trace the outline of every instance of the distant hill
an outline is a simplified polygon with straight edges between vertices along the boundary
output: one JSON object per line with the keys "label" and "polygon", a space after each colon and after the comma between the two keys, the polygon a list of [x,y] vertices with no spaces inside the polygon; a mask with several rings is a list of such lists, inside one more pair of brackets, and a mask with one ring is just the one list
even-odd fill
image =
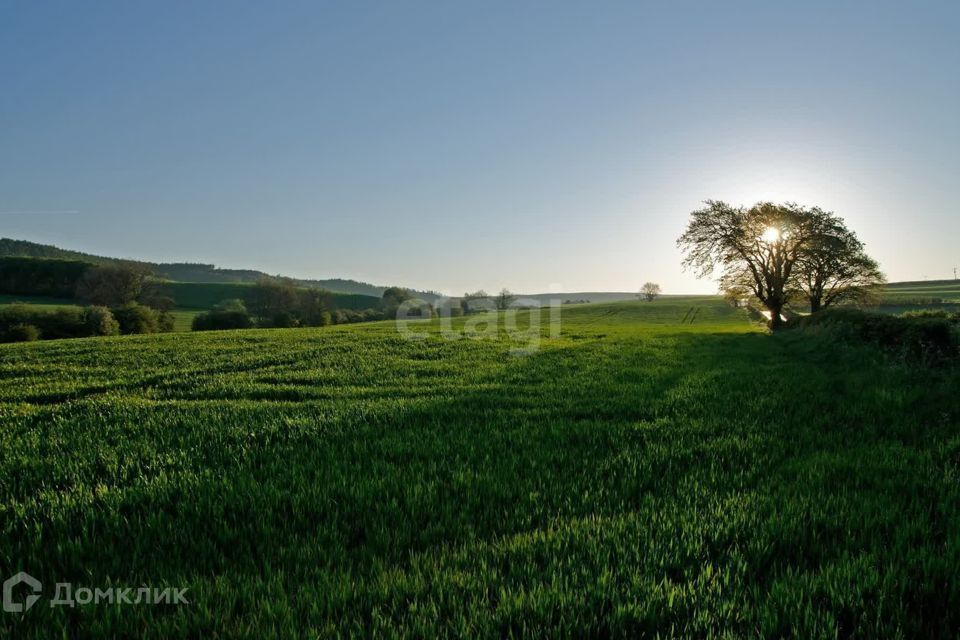
{"label": "distant hill", "polygon": [[577,302],[588,302],[592,303],[607,302],[614,302],[626,300],[637,300],[637,292],[562,292],[556,293],[517,294],[517,297],[522,300],[535,300],[544,304],[554,300]]}
{"label": "distant hill", "polygon": [[934,281],[917,281],[889,283],[881,296],[885,299],[908,299],[912,298],[923,299],[929,299],[960,302],[960,280],[936,280]]}
{"label": "distant hill", "polygon": [[[95,264],[128,263],[146,266],[158,276],[175,282],[232,283],[253,283],[262,277],[271,275],[257,270],[231,269],[221,269],[212,264],[196,263],[154,263],[138,260],[100,256],[22,240],[0,238],[0,257],[23,257],[50,258],[82,261]],[[333,292],[340,293],[380,297],[386,287],[348,279],[333,278],[331,279],[294,279],[300,286],[323,288]],[[435,292],[415,291],[418,297],[431,301],[439,297]]]}

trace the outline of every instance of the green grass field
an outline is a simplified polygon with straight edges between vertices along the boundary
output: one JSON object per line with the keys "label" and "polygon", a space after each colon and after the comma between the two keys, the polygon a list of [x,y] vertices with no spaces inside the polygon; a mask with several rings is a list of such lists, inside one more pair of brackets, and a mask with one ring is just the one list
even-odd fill
{"label": "green grass field", "polygon": [[903,300],[939,298],[945,303],[953,303],[960,304],[960,281],[952,280],[940,280],[942,281],[892,283],[887,286],[882,296],[884,300],[893,303]]}
{"label": "green grass field", "polygon": [[[330,636],[487,637],[953,637],[960,626],[960,381],[954,369],[909,369],[864,346],[835,344],[826,335],[791,332],[770,336],[715,298],[671,298],[651,303],[632,302],[564,307],[561,334],[526,356],[511,338],[446,340],[432,321],[427,339],[407,341],[387,322],[325,328],[119,337],[0,346],[0,567],[7,575],[21,569],[43,580],[45,600],[26,613],[0,616],[0,633],[22,638],[79,635],[126,637],[326,637]],[[47,606],[57,581],[88,587],[188,587],[188,605]],[[699,308],[693,324],[679,321]]]}

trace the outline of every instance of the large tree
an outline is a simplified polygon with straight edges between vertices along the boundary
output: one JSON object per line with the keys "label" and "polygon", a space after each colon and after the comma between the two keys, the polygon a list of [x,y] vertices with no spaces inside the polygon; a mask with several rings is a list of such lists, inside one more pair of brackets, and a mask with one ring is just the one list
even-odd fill
{"label": "large tree", "polygon": [[852,231],[847,228],[842,220],[831,213],[814,208],[816,233],[814,239],[802,253],[795,272],[795,289],[800,297],[806,300],[812,314],[837,302],[861,302],[886,281],[876,261],[866,254],[863,244]]}
{"label": "large tree", "polygon": [[406,302],[413,299],[413,293],[408,289],[394,286],[386,289],[382,295],[382,304],[387,318],[396,318],[400,306]]}
{"label": "large tree", "polygon": [[136,302],[141,296],[150,277],[150,271],[140,265],[123,263],[96,266],[86,271],[78,283],[76,296],[94,305],[117,307]]}
{"label": "large tree", "polygon": [[776,330],[782,325],[782,311],[787,303],[794,271],[803,252],[812,241],[816,233],[815,217],[811,211],[792,203],[778,204],[762,202],[749,208],[732,206],[720,201],[707,200],[704,208],[692,212],[691,219],[685,232],[678,240],[678,245],[686,254],[684,265],[695,270],[698,277],[709,277],[719,271],[721,286],[727,288],[734,286],[746,287],[769,312],[771,329]]}
{"label": "large tree", "polygon": [[248,308],[258,319],[261,324],[271,323],[275,326],[288,326],[299,308],[299,289],[294,281],[289,278],[274,278],[265,276],[260,278],[250,290],[246,298]]}

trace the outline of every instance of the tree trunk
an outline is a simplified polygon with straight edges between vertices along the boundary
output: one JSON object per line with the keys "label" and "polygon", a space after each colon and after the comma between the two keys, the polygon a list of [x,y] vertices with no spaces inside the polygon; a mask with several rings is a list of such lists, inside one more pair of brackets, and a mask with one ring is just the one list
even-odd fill
{"label": "tree trunk", "polygon": [[776,331],[782,328],[783,323],[781,317],[782,305],[768,305],[768,309],[771,315],[769,323],[769,327],[772,331]]}
{"label": "tree trunk", "polygon": [[815,313],[821,310],[822,306],[821,300],[818,296],[810,299],[810,309],[811,313]]}

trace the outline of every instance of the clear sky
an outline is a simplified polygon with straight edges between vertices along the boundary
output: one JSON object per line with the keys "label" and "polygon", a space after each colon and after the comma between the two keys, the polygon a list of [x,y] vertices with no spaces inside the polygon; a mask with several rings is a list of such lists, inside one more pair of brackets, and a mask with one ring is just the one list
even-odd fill
{"label": "clear sky", "polygon": [[162,261],[190,260],[303,277],[343,277],[457,293],[478,287],[522,291],[635,290],[646,280],[658,281],[669,292],[713,292],[716,285],[683,273],[675,243],[691,210],[707,197],[745,205],[761,199],[790,200],[834,210],[861,236],[892,280],[950,277],[960,262],[960,2],[490,2],[75,2],[0,1],[0,234],[102,254]]}

